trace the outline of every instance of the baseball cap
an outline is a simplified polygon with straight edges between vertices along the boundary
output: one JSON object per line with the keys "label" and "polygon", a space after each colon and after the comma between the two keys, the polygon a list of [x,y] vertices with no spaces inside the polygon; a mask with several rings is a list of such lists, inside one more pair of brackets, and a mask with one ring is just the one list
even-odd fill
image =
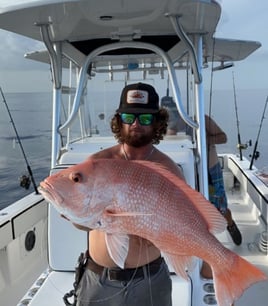
{"label": "baseball cap", "polygon": [[139,83],[131,84],[124,87],[121,94],[120,103],[119,108],[115,111],[118,113],[157,113],[159,110],[159,97],[154,88],[154,87],[148,84],[143,83]]}

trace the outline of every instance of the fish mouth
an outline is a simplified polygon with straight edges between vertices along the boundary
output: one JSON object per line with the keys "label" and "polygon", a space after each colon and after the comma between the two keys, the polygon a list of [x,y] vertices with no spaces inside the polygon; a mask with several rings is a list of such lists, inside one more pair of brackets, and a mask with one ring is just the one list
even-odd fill
{"label": "fish mouth", "polygon": [[52,202],[54,204],[60,205],[63,201],[63,199],[53,187],[52,185],[45,181],[41,182],[40,183],[40,187],[39,185],[38,190],[48,202]]}

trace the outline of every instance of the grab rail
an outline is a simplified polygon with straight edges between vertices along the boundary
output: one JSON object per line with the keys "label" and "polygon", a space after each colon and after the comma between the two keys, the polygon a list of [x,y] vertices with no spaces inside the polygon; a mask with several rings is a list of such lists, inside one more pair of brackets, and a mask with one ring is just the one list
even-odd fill
{"label": "grab rail", "polygon": [[63,125],[59,127],[59,132],[65,129],[72,124],[76,116],[79,107],[80,101],[84,88],[86,81],[86,77],[89,66],[93,59],[99,55],[105,52],[123,48],[144,49],[150,50],[162,57],[166,65],[174,95],[174,99],[180,114],[185,123],[189,125],[193,128],[198,128],[198,123],[192,120],[185,111],[183,105],[175,71],[171,60],[167,53],[166,54],[163,50],[156,46],[148,43],[136,42],[118,42],[99,47],[90,53],[85,60],[84,64],[80,70],[78,81],[78,85],[74,99],[74,101],[70,116],[67,120]]}

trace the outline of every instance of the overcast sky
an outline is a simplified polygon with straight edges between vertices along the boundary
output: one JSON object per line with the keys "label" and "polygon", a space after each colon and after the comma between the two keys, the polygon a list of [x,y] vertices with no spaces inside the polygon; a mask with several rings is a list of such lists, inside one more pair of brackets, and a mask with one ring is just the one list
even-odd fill
{"label": "overcast sky", "polygon": [[[268,65],[268,45],[267,24],[268,0],[221,0],[222,10],[222,15],[215,36],[234,39],[261,41],[262,47],[244,61],[236,63],[234,68],[224,70],[214,77],[215,88],[230,88],[232,80],[232,70],[235,74],[236,84],[236,89],[263,89],[268,88],[268,79],[267,75]],[[5,92],[36,91],[47,91],[51,90],[49,69],[47,65],[24,59],[23,56],[26,52],[42,49],[43,45],[39,42],[24,38],[20,36],[0,30],[0,85]]]}

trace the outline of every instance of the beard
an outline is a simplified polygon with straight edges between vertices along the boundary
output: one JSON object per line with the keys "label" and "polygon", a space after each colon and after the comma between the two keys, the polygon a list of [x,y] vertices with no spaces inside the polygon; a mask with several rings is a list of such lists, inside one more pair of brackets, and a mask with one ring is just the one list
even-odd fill
{"label": "beard", "polygon": [[122,143],[125,143],[130,146],[138,148],[146,145],[152,143],[153,139],[153,131],[148,132],[140,134],[132,134],[131,132],[127,134],[128,133],[122,133]]}

